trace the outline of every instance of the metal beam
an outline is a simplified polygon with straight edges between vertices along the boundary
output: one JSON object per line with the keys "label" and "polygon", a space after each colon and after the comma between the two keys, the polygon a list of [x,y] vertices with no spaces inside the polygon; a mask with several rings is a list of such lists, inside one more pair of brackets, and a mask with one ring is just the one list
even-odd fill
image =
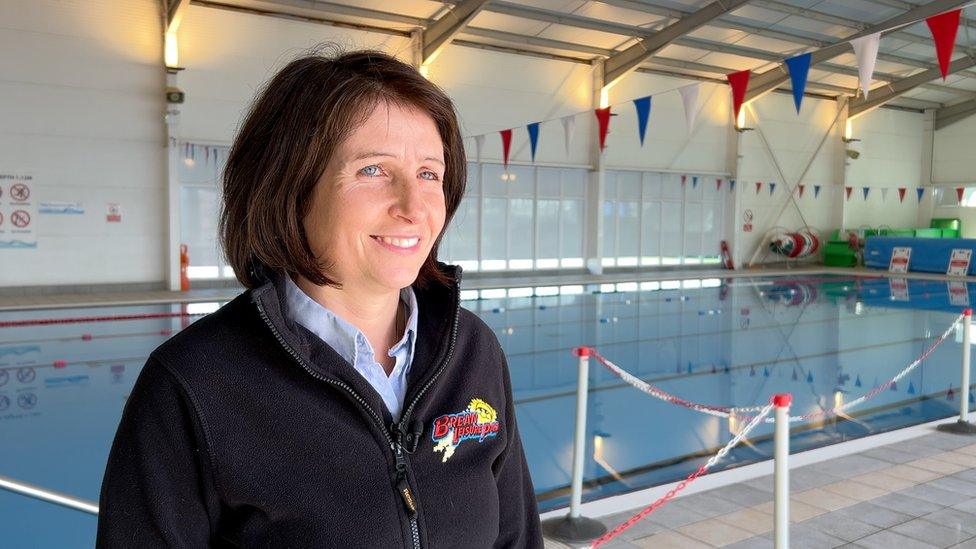
{"label": "metal beam", "polygon": [[976,113],[976,99],[972,99],[967,101],[938,109],[935,114],[935,129],[939,130],[964,119]]}
{"label": "metal beam", "polygon": [[652,37],[638,39],[636,43],[622,51],[616,53],[605,61],[604,86],[612,86],[656,53],[678,38],[691,32],[717,18],[738,8],[750,0],[720,0],[711,3],[691,14],[678,20],[655,33]]}
{"label": "metal beam", "polygon": [[[862,96],[854,99],[849,103],[848,117],[853,118],[870,111],[888,102],[921,85],[937,78],[942,75],[940,69],[936,67],[893,82],[869,95],[867,99]],[[951,74],[976,65],[976,58],[965,56],[951,62],[947,73]]]}
{"label": "metal beam", "polygon": [[[926,18],[958,7],[966,4],[971,0],[934,0],[934,1],[859,31],[831,45],[812,51],[811,66],[817,65],[851,50],[850,40],[879,32],[890,33],[894,28],[926,19]],[[752,78],[745,100],[750,101],[774,89],[789,79],[789,72],[784,62],[774,68]]]}
{"label": "metal beam", "polygon": [[166,16],[167,18],[165,31],[167,34],[176,32],[180,24],[190,2],[190,0],[165,0],[167,5],[166,10]]}
{"label": "metal beam", "polygon": [[429,64],[442,51],[444,47],[480,13],[489,0],[463,0],[442,16],[436,21],[428,25],[423,31],[422,64]]}

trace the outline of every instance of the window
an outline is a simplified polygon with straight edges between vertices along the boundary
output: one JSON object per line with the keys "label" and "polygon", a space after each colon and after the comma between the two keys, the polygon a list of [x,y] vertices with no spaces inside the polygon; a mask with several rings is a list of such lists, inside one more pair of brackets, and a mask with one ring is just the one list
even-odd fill
{"label": "window", "polygon": [[229,148],[189,143],[178,143],[174,148],[177,181],[179,186],[180,208],[180,242],[187,245],[190,262],[186,275],[191,279],[214,279],[234,277],[233,269],[225,262],[218,240],[217,226],[221,200],[220,183],[224,164]]}

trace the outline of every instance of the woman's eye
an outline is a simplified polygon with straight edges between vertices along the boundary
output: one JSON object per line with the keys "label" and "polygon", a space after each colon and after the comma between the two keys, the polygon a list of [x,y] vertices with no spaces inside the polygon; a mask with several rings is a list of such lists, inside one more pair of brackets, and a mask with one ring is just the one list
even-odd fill
{"label": "woman's eye", "polygon": [[427,179],[435,181],[439,179],[438,175],[434,172],[427,170],[424,171],[420,173],[425,174],[429,174],[429,177],[424,177]]}
{"label": "woman's eye", "polygon": [[380,175],[380,169],[378,165],[371,165],[361,169],[360,172],[368,176],[373,176]]}

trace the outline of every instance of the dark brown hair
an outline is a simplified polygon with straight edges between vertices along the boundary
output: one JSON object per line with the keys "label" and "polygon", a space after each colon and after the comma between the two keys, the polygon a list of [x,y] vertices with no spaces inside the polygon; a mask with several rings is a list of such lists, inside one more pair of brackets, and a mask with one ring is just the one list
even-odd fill
{"label": "dark brown hair", "polygon": [[219,225],[220,239],[228,261],[242,285],[251,289],[260,284],[259,270],[264,267],[300,274],[316,285],[342,286],[324,274],[332,266],[327,258],[316,258],[309,245],[302,222],[310,208],[313,189],[339,144],[368,118],[374,108],[382,102],[415,108],[431,116],[443,142],[445,167],[443,182],[446,210],[445,223],[420,271],[416,283],[421,288],[432,282],[450,282],[437,265],[437,252],[442,238],[465,192],[466,166],[463,144],[453,103],[440,88],[422,76],[414,67],[380,51],[365,50],[342,53],[337,46],[324,46],[333,53],[323,55],[322,48],[292,61],[269,81],[253,103],[230,150],[223,176],[223,202]]}

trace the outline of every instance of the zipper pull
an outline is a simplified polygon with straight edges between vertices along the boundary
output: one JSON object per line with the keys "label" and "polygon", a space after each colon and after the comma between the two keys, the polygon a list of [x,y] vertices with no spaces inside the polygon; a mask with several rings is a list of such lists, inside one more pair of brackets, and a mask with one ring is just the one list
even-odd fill
{"label": "zipper pull", "polygon": [[417,511],[416,508],[416,504],[411,490],[407,481],[406,475],[398,473],[397,478],[397,490],[400,494],[404,502],[406,509],[411,517],[415,515]]}

